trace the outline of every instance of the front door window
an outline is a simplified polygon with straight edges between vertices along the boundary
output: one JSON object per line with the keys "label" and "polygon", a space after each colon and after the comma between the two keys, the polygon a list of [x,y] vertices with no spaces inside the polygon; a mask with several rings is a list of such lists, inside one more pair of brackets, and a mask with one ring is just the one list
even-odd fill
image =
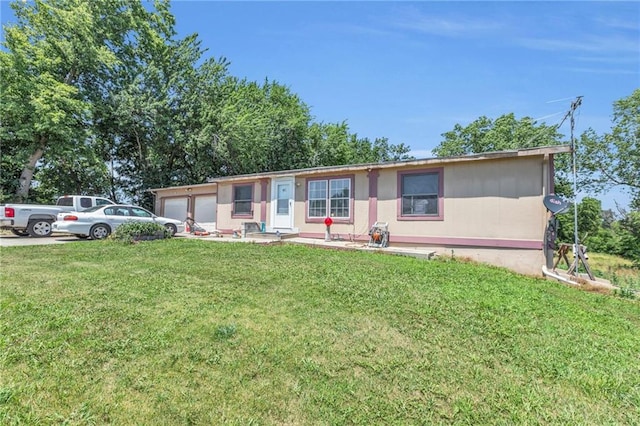
{"label": "front door window", "polygon": [[277,215],[289,215],[289,208],[290,192],[291,188],[289,183],[278,183],[277,186]]}

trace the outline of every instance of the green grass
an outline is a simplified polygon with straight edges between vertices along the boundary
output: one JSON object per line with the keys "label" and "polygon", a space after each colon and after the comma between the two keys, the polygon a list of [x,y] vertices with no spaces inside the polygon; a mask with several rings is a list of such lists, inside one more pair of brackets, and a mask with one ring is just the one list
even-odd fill
{"label": "green grass", "polygon": [[[634,265],[632,261],[618,256],[601,253],[588,253],[588,265],[596,278],[603,278],[609,281],[620,289],[615,290],[614,294],[622,297],[633,298],[638,298],[640,294],[640,270]],[[568,270],[566,262],[562,261],[557,267],[562,270]],[[580,268],[581,273],[585,272],[583,265],[581,263]],[[596,287],[590,287],[592,291],[598,290]],[[571,255],[569,253],[569,260],[572,261]]]}
{"label": "green grass", "polygon": [[361,252],[337,251],[293,245],[268,246],[173,239],[126,245],[105,241],[1,249],[0,316],[0,424],[326,424],[620,424],[638,424],[640,417],[640,302],[584,292],[549,281],[524,277],[505,270],[458,261],[431,261]]}

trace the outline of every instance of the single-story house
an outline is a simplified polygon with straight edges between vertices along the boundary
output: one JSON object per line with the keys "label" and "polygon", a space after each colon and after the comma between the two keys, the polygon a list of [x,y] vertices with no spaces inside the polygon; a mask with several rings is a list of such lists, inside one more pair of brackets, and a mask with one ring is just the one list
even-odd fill
{"label": "single-story house", "polygon": [[510,268],[520,272],[539,275],[544,262],[543,241],[549,214],[543,204],[543,198],[554,192],[554,158],[556,154],[570,152],[570,147],[564,145],[451,157],[312,168],[215,178],[203,184],[153,189],[155,196],[155,211],[160,215],[182,220],[191,217],[201,226],[229,234],[242,228],[244,222],[260,223],[267,232],[296,233],[301,237],[325,239],[325,218],[332,217],[331,238],[369,242],[369,231],[376,222],[388,223],[389,246],[423,246],[432,248],[441,254],[459,256]]}

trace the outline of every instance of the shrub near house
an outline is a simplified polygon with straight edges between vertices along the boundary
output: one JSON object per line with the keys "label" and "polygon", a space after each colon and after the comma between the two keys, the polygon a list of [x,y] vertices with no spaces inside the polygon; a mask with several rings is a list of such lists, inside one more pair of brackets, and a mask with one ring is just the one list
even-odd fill
{"label": "shrub near house", "polygon": [[169,238],[172,236],[170,231],[163,226],[157,223],[141,222],[127,222],[119,226],[114,233],[112,237],[114,240],[131,243],[136,241],[162,239]]}

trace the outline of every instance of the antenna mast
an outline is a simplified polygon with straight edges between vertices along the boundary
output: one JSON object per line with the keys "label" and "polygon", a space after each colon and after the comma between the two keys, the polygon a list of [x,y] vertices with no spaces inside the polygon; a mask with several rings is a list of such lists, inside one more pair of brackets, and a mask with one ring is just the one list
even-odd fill
{"label": "antenna mast", "polygon": [[577,194],[578,196],[577,187],[577,174],[576,159],[577,153],[576,144],[574,136],[574,128],[575,126],[574,113],[581,104],[583,96],[579,96],[573,101],[572,101],[569,113],[570,119],[570,124],[571,134],[570,132],[572,157],[573,177],[574,203],[574,255],[576,259],[576,268],[575,273],[578,274],[578,252],[580,251],[578,231],[578,219]]}

